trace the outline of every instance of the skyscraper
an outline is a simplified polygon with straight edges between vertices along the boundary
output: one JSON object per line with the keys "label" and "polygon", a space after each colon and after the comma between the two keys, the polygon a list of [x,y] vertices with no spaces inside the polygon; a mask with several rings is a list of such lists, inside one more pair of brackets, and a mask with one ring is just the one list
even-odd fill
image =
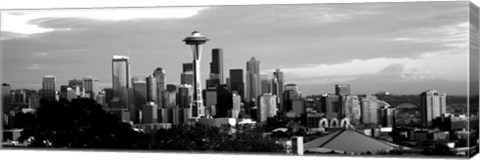
{"label": "skyscraper", "polygon": [[130,74],[129,57],[126,56],[114,55],[112,61],[112,81],[113,97],[119,98],[118,99],[118,106],[113,106],[119,109],[127,109],[128,104],[130,104],[128,101],[128,88],[130,88]]}
{"label": "skyscraper", "polygon": [[84,90],[87,95],[87,97],[92,98],[90,99],[95,99],[99,91],[98,86],[98,79],[95,78],[91,76],[86,76],[88,77],[83,78],[83,86]]}
{"label": "skyscraper", "polygon": [[215,48],[213,49],[212,50],[212,61],[210,64],[210,79],[218,79],[220,84],[224,84],[223,61],[223,50],[220,48]]}
{"label": "skyscraper", "polygon": [[361,99],[361,122],[365,124],[378,124],[378,114],[377,110],[379,109],[379,103],[378,105],[379,100],[374,96],[368,95],[367,96]]}
{"label": "skyscraper", "polygon": [[4,83],[2,85],[2,103],[3,113],[8,115],[8,114],[10,110],[12,105],[11,88],[10,84]]}
{"label": "skyscraper", "polygon": [[157,67],[153,73],[154,78],[155,77],[157,82],[156,82],[157,87],[156,92],[157,90],[157,106],[160,107],[164,107],[163,96],[163,94],[166,89],[166,75],[165,70],[159,67],[158,68]]}
{"label": "skyscraper", "polygon": [[146,76],[147,93],[147,100],[148,102],[152,102],[157,103],[157,82],[156,78],[151,75],[150,74],[147,78]]}
{"label": "skyscraper", "polygon": [[192,81],[194,81],[194,77],[193,64],[191,63],[183,63],[183,73],[182,71],[180,79],[181,83],[182,84],[188,84],[193,86],[194,82]]}
{"label": "skyscraper", "polygon": [[350,91],[350,85],[348,84],[336,84],[335,87],[335,91],[336,95],[347,95],[351,94]]}
{"label": "skyscraper", "polygon": [[[299,90],[297,85],[295,84],[286,84],[285,87],[285,91],[283,92],[284,106],[283,111],[280,111],[284,113],[291,111],[292,109],[293,111],[293,104],[294,101],[299,101],[303,100],[301,92]],[[299,104],[300,103],[296,102],[295,104]]]}
{"label": "skyscraper", "polygon": [[147,85],[146,78],[142,76],[136,76],[132,78],[132,85],[134,92],[133,90],[134,103],[136,107],[137,108],[139,109],[143,105],[147,103]]}
{"label": "skyscraper", "polygon": [[247,60],[246,67],[247,70],[246,75],[246,83],[247,87],[246,92],[246,101],[249,102],[255,101],[257,99],[261,92],[260,70],[260,61],[257,61],[253,56],[248,62]]}
{"label": "skyscraper", "polygon": [[262,74],[260,75],[261,81],[261,94],[266,93],[272,93],[272,80],[270,79],[269,78],[267,74]]}
{"label": "skyscraper", "polygon": [[230,92],[237,91],[240,96],[241,96],[242,100],[245,98],[244,91],[244,85],[243,74],[243,70],[241,69],[231,69],[230,72]]}
{"label": "skyscraper", "polygon": [[277,100],[276,95],[272,95],[271,93],[265,93],[260,96],[259,97],[259,104],[257,110],[257,121],[261,122],[265,122],[266,121],[268,117],[274,117],[276,114],[277,112],[276,103],[277,105],[276,98]]}
{"label": "skyscraper", "polygon": [[432,123],[432,120],[436,118],[441,116],[446,113],[446,93],[441,92],[436,90],[427,90],[429,91],[422,92],[420,95],[421,104],[422,124],[425,127],[430,127]]}
{"label": "skyscraper", "polygon": [[284,84],[284,77],[283,72],[282,72],[278,69],[277,68],[273,74],[272,83],[272,94],[276,95],[277,97],[278,109],[279,111],[283,111],[284,109],[284,100],[283,96]]}
{"label": "skyscraper", "polygon": [[347,96],[342,96],[343,107],[342,110],[342,117],[344,117],[349,118],[351,123],[356,123],[360,122],[361,113],[360,102],[358,96],[354,95],[345,95]]}
{"label": "skyscraper", "polygon": [[55,76],[49,75],[43,77],[42,88],[42,96],[44,99],[51,100],[55,100],[56,95],[55,84],[56,80]]}

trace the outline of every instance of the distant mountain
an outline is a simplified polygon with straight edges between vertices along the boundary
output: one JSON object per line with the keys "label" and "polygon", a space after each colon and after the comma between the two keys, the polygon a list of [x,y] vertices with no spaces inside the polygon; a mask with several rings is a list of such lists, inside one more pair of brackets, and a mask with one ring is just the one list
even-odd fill
{"label": "distant mountain", "polygon": [[[380,71],[374,74],[363,75],[355,79],[340,83],[350,84],[352,93],[359,94],[373,94],[382,91],[387,91],[394,94],[417,94],[430,89],[436,89],[447,93],[447,95],[466,95],[467,87],[467,83],[465,82],[449,80],[433,76],[427,73],[421,72],[414,68],[413,67],[401,64],[393,64],[386,67]],[[335,83],[329,83],[331,84],[309,85],[302,85],[302,90],[306,93],[333,93]]]}

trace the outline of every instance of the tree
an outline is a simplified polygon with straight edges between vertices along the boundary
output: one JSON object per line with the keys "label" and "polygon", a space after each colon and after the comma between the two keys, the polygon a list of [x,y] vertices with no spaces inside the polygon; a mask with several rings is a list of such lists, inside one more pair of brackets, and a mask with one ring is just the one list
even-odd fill
{"label": "tree", "polygon": [[26,125],[21,133],[20,141],[22,142],[28,139],[32,139],[30,146],[35,147],[75,148],[91,148],[114,149],[132,149],[149,148],[149,142],[150,138],[146,135],[136,131],[128,124],[120,121],[120,119],[102,110],[102,106],[98,104],[93,100],[89,99],[75,99],[70,102],[66,101],[54,101],[40,100],[40,106],[35,113],[35,117],[33,122]]}

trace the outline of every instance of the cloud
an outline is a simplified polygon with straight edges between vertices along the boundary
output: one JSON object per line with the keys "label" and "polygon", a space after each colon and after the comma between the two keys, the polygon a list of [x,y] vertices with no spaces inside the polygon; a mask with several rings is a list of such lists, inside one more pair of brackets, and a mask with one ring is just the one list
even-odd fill
{"label": "cloud", "polygon": [[53,31],[56,29],[39,27],[39,24],[47,20],[57,18],[82,18],[100,20],[116,21],[138,19],[159,19],[182,18],[187,18],[195,15],[204,10],[209,8],[207,7],[165,7],[161,8],[124,9],[126,8],[118,9],[81,9],[57,10],[44,10],[24,12],[12,11],[6,11],[2,16],[2,31],[6,31],[24,34],[33,34]]}
{"label": "cloud", "polygon": [[27,66],[26,69],[33,70],[41,70],[42,68],[42,66],[38,64],[34,64]]}

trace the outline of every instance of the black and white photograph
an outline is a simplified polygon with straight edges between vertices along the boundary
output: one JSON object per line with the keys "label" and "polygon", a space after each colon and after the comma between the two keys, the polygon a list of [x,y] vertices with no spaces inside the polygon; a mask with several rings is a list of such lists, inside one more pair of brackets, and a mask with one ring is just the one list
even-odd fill
{"label": "black and white photograph", "polygon": [[421,1],[417,2],[363,2],[339,3],[213,5],[92,7],[80,8],[1,9],[0,60],[2,90],[1,107],[1,150],[83,151],[222,154],[239,155],[278,155],[326,158],[331,157],[419,157],[468,159],[479,152],[479,37],[479,7],[470,1]]}

